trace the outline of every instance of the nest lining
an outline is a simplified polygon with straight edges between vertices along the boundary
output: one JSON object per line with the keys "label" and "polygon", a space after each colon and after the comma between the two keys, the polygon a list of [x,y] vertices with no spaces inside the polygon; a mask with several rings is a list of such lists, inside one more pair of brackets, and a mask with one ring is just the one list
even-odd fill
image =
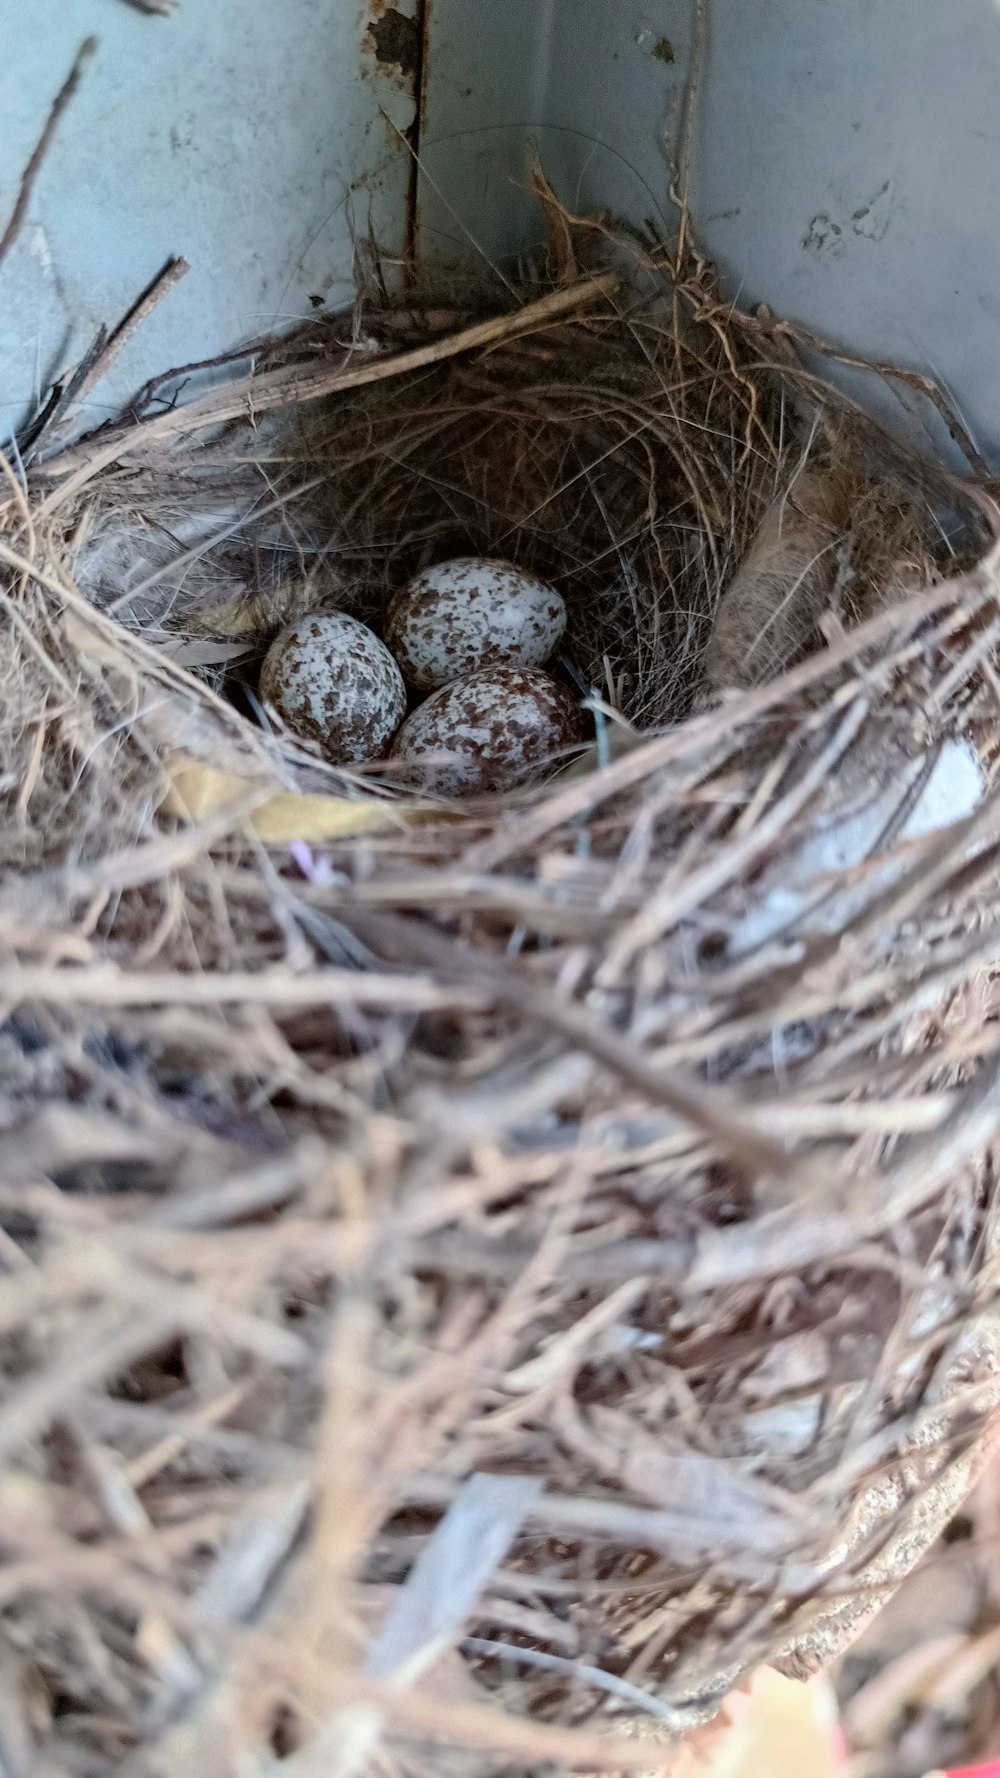
{"label": "nest lining", "polygon": [[[207,681],[243,700],[266,642],[281,624],[312,608],[346,608],[380,631],[391,595],[417,570],[457,554],[509,557],[558,587],[570,614],[563,661],[573,683],[624,729],[652,730],[687,717],[706,688],[759,683],[794,663],[822,640],[816,622],[832,605],[849,624],[884,605],[889,594],[918,588],[959,565],[937,513],[955,494],[942,476],[929,493],[874,435],[845,412],[805,427],[792,403],[810,383],[775,380],[772,343],[764,332],[748,341],[713,297],[704,270],[690,276],[682,327],[668,303],[609,278],[567,315],[519,328],[515,316],[482,353],[454,353],[446,333],[420,331],[420,310],[363,315],[345,352],[345,368],[409,334],[431,360],[411,373],[346,389],[332,403],[303,405],[258,428],[252,442],[229,435],[185,465],[163,455],[100,488],[101,512],[73,566],[87,595],[144,634],[199,637]],[[344,330],[310,328],[286,354],[292,383]],[[248,648],[234,669],[212,655],[206,638]],[[736,582],[725,625],[717,622],[721,598]],[[429,303],[425,315],[438,330],[448,313]]]}
{"label": "nest lining", "polygon": [[[4,1079],[1,1475],[10,1556],[0,1614],[25,1736],[82,1772],[309,1769],[350,1732],[362,1699],[382,1712],[355,1757],[396,1771],[534,1769],[544,1760],[647,1769],[657,1755],[621,1739],[641,1725],[662,1739],[707,1713],[731,1679],[765,1656],[807,1666],[925,1544],[974,1466],[994,1405],[995,820],[991,795],[977,800],[959,834],[909,831],[902,805],[880,823],[874,855],[854,858],[765,943],[734,945],[747,914],[798,871],[815,831],[842,822],[950,743],[988,759],[995,722],[996,558],[947,577],[934,515],[947,503],[983,510],[975,489],[907,463],[829,391],[817,419],[798,418],[816,377],[783,361],[772,324],[753,326],[718,303],[704,267],[658,262],[666,305],[599,275],[597,291],[528,289],[534,320],[497,316],[490,340],[453,350],[477,316],[367,315],[350,338],[323,328],[257,353],[251,423],[238,384],[46,459],[43,433],[28,495],[12,470],[3,521],[5,860],[18,866],[1,890]],[[275,739],[177,662],[194,642],[255,647],[304,598],[349,598],[374,620],[398,580],[433,556],[471,548],[510,553],[567,594],[574,665],[624,724],[617,758],[504,803],[406,822],[407,800],[377,770],[344,778]],[[420,1685],[387,1687],[371,1652],[430,1552],[470,1533],[468,1477],[483,1473],[537,1483],[477,1593],[435,1644],[405,1647]],[[709,663],[720,606],[765,554],[771,645],[721,703]],[[275,786],[389,814],[367,833],[268,851],[251,821]],[[179,752],[244,787],[200,822],[162,813]],[[431,356],[415,370],[336,393],[336,377],[382,364],[388,340]],[[775,548],[800,551],[774,601]]]}

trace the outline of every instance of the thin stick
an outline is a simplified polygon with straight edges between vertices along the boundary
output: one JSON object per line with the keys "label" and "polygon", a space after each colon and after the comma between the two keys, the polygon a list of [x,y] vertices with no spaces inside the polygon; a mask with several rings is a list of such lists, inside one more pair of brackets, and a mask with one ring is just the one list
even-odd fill
{"label": "thin stick", "polygon": [[48,1004],[129,1007],[180,1005],[218,1006],[247,1004],[288,1009],[346,1005],[416,1012],[463,1007],[478,1008],[490,1002],[490,988],[441,986],[424,974],[372,976],[359,971],[332,969],[299,976],[282,969],[221,974],[143,973],[101,964],[90,967],[65,968],[44,966],[0,969],[0,997],[12,1004],[42,999]]}
{"label": "thin stick", "polygon": [[654,1695],[610,1672],[570,1659],[496,1640],[468,1636],[462,1639],[462,1647],[471,1653],[484,1655],[495,1660],[516,1662],[565,1675],[624,1700],[635,1709],[676,1725],[676,1712]]}
{"label": "thin stick", "polygon": [[333,393],[392,379],[531,330],[597,299],[610,296],[619,284],[617,274],[607,273],[553,292],[518,311],[472,325],[446,338],[401,354],[371,359],[356,367],[315,370],[300,366],[242,377],[224,388],[131,428],[111,441],[75,447],[43,466],[47,478],[74,471],[42,504],[39,516],[47,516],[79,491],[99,470],[155,440],[180,437],[207,426],[262,413],[283,405],[318,399]]}
{"label": "thin stick", "polygon": [[19,446],[24,462],[28,462],[50,429],[55,429],[59,418],[68,408],[75,398],[77,390],[106,346],[108,336],[106,327],[102,324],[92,341],[68,379],[62,376],[53,384],[43,407],[29,422],[20,437]]}
{"label": "thin stick", "polygon": [[689,221],[689,201],[694,132],[697,114],[700,83],[704,51],[706,20],[706,0],[694,0],[694,20],[691,55],[691,64],[687,90],[678,179],[678,200],[680,212],[677,253],[677,274],[679,278],[687,255],[687,237]]}
{"label": "thin stick", "polygon": [[69,74],[54,101],[44,128],[23,172],[17,197],[9,220],[0,241],[0,266],[4,261],[19,235],[25,220],[34,188],[62,117],[75,96],[86,68],[95,55],[98,45],[96,37],[89,37],[81,45]]}
{"label": "thin stick", "polygon": [[[475,963],[482,990],[560,1036],[627,1082],[652,1103],[662,1105],[697,1130],[707,1132],[752,1171],[783,1178],[793,1174],[801,1184],[806,1175],[802,1164],[761,1128],[748,1111],[719,1089],[679,1075],[665,1073],[632,1043],[579,1004],[539,987],[501,964],[478,956]],[[439,983],[468,981],[471,955],[456,943],[399,916],[381,915],[351,918],[352,929],[384,955],[391,946],[391,960],[406,953],[434,971]],[[47,971],[45,976],[76,979],[92,971]],[[0,971],[0,995],[12,998],[6,986],[9,972]]]}
{"label": "thin stick", "polygon": [[82,402],[109,371],[122,351],[153,312],[190,270],[189,262],[181,256],[168,260],[115,328],[75,389],[59,422],[60,429],[67,425],[71,412]]}
{"label": "thin stick", "polygon": [[[846,367],[869,372],[889,384],[901,382],[926,398],[935,407],[949,434],[978,476],[987,481],[992,480],[989,466],[977,448],[965,422],[948,400],[935,378],[885,360],[870,359],[841,348],[817,333],[797,323],[767,318],[761,327],[766,336],[791,341]],[[737,324],[744,324],[741,316]]]}
{"label": "thin stick", "polygon": [[515,1718],[487,1704],[452,1702],[427,1691],[404,1691],[388,1683],[339,1673],[330,1682],[346,1706],[369,1705],[383,1711],[399,1728],[421,1735],[443,1736],[459,1745],[505,1753],[539,1764],[551,1762],[590,1772],[662,1774],[667,1778],[676,1757],[676,1748],[594,1734],[557,1725]]}
{"label": "thin stick", "polygon": [[566,790],[556,790],[543,802],[527,810],[519,823],[498,829],[483,841],[472,845],[461,868],[472,875],[492,872],[508,856],[537,844],[543,833],[582,816],[691,751],[712,741],[723,729],[734,730],[828,678],[837,669],[869,649],[888,646],[903,618],[911,635],[919,624],[966,597],[974,611],[985,598],[993,599],[1000,570],[1000,540],[986,558],[967,574],[910,596],[903,607],[893,604],[779,677],[754,690],[728,698],[722,707],[688,719],[682,727],[648,741],[595,775],[568,783]]}

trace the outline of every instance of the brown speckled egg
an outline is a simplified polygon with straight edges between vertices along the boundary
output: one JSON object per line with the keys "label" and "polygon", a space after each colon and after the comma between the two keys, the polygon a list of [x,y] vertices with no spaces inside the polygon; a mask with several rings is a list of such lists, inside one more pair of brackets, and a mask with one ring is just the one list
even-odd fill
{"label": "brown speckled egg", "polygon": [[539,666],[551,657],[566,628],[566,608],[560,595],[540,580],[507,561],[463,557],[431,567],[411,580],[394,598],[387,618],[385,639],[410,685],[419,690],[432,690],[491,666]]}
{"label": "brown speckled egg", "polygon": [[261,694],[298,738],[316,743],[333,765],[379,759],[406,711],[406,690],[397,664],[381,641],[358,620],[341,612],[306,616],[281,631],[265,656],[260,679]]}
{"label": "brown speckled egg", "polygon": [[487,669],[441,688],[411,714],[398,733],[392,751],[393,757],[415,762],[428,761],[420,777],[427,788],[445,796],[504,791],[535,779],[549,759],[581,738],[580,710],[572,694],[548,675],[537,670],[507,667]]}

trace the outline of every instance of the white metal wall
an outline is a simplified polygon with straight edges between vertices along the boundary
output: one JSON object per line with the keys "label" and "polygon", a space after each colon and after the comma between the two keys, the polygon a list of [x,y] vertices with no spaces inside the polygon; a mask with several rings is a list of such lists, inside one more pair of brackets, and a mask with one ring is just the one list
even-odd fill
{"label": "white metal wall", "polygon": [[[745,305],[763,301],[863,352],[934,370],[953,393],[985,452],[1000,457],[1000,11],[998,0],[736,0],[708,0],[708,52],[703,74],[693,196],[701,239],[722,268],[727,293]],[[534,139],[564,196],[585,208],[604,205],[637,221],[668,207],[661,137],[675,122],[691,41],[693,0],[510,0],[502,10],[486,0],[437,0],[432,15],[429,91],[422,150],[440,193],[423,192],[429,239],[447,232],[446,203],[455,209],[492,258],[518,250],[536,227],[523,192],[523,142]]]}
{"label": "white metal wall", "polygon": [[[525,145],[531,140],[570,203],[671,220],[661,138],[674,124],[687,67],[693,0],[290,0],[181,0],[171,20],[146,19],[122,0],[3,0],[1,209],[7,209],[26,155],[78,42],[91,31],[102,37],[100,56],[45,168],[19,248],[0,272],[0,434],[102,321],[114,321],[170,253],[185,253],[194,269],[123,358],[100,403],[117,402],[152,369],[217,351],[270,325],[348,300],[352,289],[352,230],[366,237],[371,206],[380,242],[402,258],[406,242],[410,156],[384,115],[406,131],[414,117],[412,73],[375,58],[370,27],[429,18],[420,145],[419,246],[443,259],[487,257],[508,276],[538,223],[525,183]],[[722,268],[728,294],[746,304],[763,300],[863,351],[933,368],[953,393],[985,451],[1000,456],[1000,202],[1000,0],[711,0],[693,195],[701,237]]]}
{"label": "white metal wall", "polygon": [[365,239],[373,200],[377,232],[390,248],[401,248],[409,157],[382,112],[407,129],[414,105],[397,70],[377,63],[364,0],[182,0],[170,19],[150,18],[119,0],[0,0],[2,31],[0,167],[0,212],[9,212],[23,166],[81,39],[96,33],[100,48],[42,173],[23,235],[0,274],[0,438],[55,372],[82,351],[100,322],[114,323],[172,253],[187,256],[193,270],[157,312],[95,397],[88,417],[95,422],[154,371],[219,352],[269,328],[314,313],[313,298],[338,307],[353,295],[353,228]]}

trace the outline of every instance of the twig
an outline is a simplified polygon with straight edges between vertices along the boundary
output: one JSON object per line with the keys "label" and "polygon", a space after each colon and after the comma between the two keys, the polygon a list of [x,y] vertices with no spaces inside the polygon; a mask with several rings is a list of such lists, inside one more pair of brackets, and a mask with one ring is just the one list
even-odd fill
{"label": "twig", "polygon": [[414,974],[373,976],[350,970],[326,970],[298,976],[284,969],[191,975],[134,971],[103,965],[70,969],[41,966],[0,970],[0,996],[11,1005],[38,999],[57,1005],[80,1004],[95,1006],[205,1005],[218,1006],[244,1004],[294,1008],[346,1005],[415,1012],[466,1007],[474,1009],[490,1001],[490,992],[471,985],[440,986],[428,977]]}
{"label": "twig", "polygon": [[[846,663],[870,650],[883,646],[900,626],[901,608],[891,604],[837,641],[760,687],[727,700],[721,711],[716,708],[691,718],[680,727],[652,739],[617,760],[599,774],[572,781],[526,813],[520,823],[501,827],[467,852],[461,868],[472,874],[493,872],[508,857],[538,842],[542,834],[579,818],[713,739],[718,732],[749,723],[823,682]],[[902,610],[913,628],[951,606],[962,595],[975,604],[994,597],[993,587],[1000,570],[1000,540],[975,568],[953,581],[940,583],[910,597]]]}
{"label": "twig", "polygon": [[[138,422],[146,412],[156,391],[169,385],[180,385],[183,380],[210,370],[225,369],[246,361],[253,362],[269,342],[262,340],[254,340],[235,348],[204,358],[192,360],[150,377],[129,401],[126,410],[132,417],[133,422]],[[105,427],[99,428],[94,437],[114,433],[121,422],[121,414],[109,421]]]}
{"label": "twig", "polygon": [[502,1561],[528,1513],[540,1497],[544,1486],[538,1477],[477,1474],[465,1482],[414,1565],[367,1656],[364,1670],[370,1677],[411,1683],[451,1644],[497,1566]]}
{"label": "twig", "polygon": [[309,1488],[307,1482],[296,1480],[280,1489],[263,1510],[257,1509],[239,1519],[232,1527],[226,1543],[198,1592],[198,1607],[210,1622],[229,1624],[245,1620],[255,1609],[298,1535],[309,1503]]}
{"label": "twig", "polygon": [[[558,1032],[567,1042],[627,1082],[653,1104],[660,1104],[696,1129],[708,1133],[750,1170],[782,1178],[792,1173],[800,1183],[805,1177],[803,1166],[763,1129],[745,1106],[735,1105],[728,1095],[691,1077],[661,1070],[640,1049],[587,1008],[541,988],[496,960],[476,957],[476,973],[483,990],[548,1030]],[[381,914],[351,916],[352,929],[386,957],[409,955],[434,970],[440,982],[468,982],[472,961],[468,950],[415,921]],[[0,971],[0,993],[4,993],[5,974]],[[73,970],[72,978],[85,972]]]}
{"label": "twig", "polygon": [[[364,1662],[364,1675],[403,1688],[412,1687],[455,1641],[479,1594],[503,1558],[527,1514],[541,1496],[543,1484],[538,1477],[473,1475],[463,1486],[414,1564]],[[340,1778],[368,1770],[384,1725],[378,1711],[365,1711],[359,1722],[356,1711],[341,1705],[300,1758],[289,1763],[290,1778],[309,1778],[313,1773],[333,1771]]]}
{"label": "twig", "polygon": [[75,96],[86,68],[95,54],[98,46],[96,37],[89,37],[81,45],[69,74],[54,101],[44,128],[23,172],[17,197],[9,220],[0,240],[0,266],[10,252],[23,226],[34,188],[62,117]]}
{"label": "twig", "polygon": [[[568,1494],[548,1487],[527,1510],[527,1531],[538,1530],[560,1539],[585,1538],[658,1551],[683,1564],[712,1561],[719,1573],[769,1588],[780,1582],[788,1596],[806,1593],[816,1585],[822,1571],[806,1549],[799,1551],[800,1532],[791,1518],[763,1543],[754,1542],[738,1520],[723,1525],[710,1515],[700,1518],[687,1510],[687,1501],[672,1499],[661,1507],[634,1504],[627,1496],[588,1493]],[[452,1479],[428,1470],[409,1476],[399,1494],[409,1507],[449,1508],[459,1489]]]}
{"label": "twig", "polygon": [[676,1748],[603,1735],[512,1716],[488,1704],[454,1702],[425,1691],[403,1691],[387,1683],[344,1674],[333,1681],[345,1705],[368,1705],[381,1710],[401,1729],[420,1736],[444,1737],[462,1746],[506,1753],[530,1761],[535,1767],[550,1762],[590,1772],[662,1774],[667,1778],[676,1758]]}
{"label": "twig", "polygon": [[990,467],[977,448],[964,421],[949,402],[936,380],[932,377],[885,360],[873,359],[840,348],[812,330],[798,324],[761,315],[762,330],[773,339],[791,341],[836,363],[876,375],[888,384],[902,383],[930,401],[938,413],[952,439],[976,473],[988,481],[991,476]]}
{"label": "twig", "polygon": [[45,404],[27,424],[19,438],[18,444],[24,462],[29,462],[45,436],[55,428],[59,419],[76,399],[78,390],[105,349],[108,337],[107,328],[102,323],[90,345],[70,375],[68,383],[65,376],[59,378],[52,386]]}
{"label": "twig", "polygon": [[469,1636],[462,1639],[462,1646],[469,1653],[481,1655],[498,1662],[518,1663],[557,1673],[621,1699],[639,1711],[675,1725],[678,1713],[651,1693],[610,1672],[572,1659],[491,1639]]}
{"label": "twig", "polygon": [[56,413],[49,417],[46,428],[52,433],[54,420],[58,422],[54,429],[57,435],[68,427],[72,412],[107,374],[124,348],[157,307],[190,270],[189,262],[181,256],[168,260],[112,332],[92,349],[68,387]]}
{"label": "twig", "polygon": [[540,327],[585,305],[611,295],[620,281],[615,273],[607,273],[558,290],[514,312],[485,320],[437,341],[402,354],[373,358],[354,368],[317,369],[298,367],[248,375],[189,404],[127,429],[125,433],[96,447],[85,443],[75,447],[45,465],[46,477],[75,472],[42,503],[41,514],[49,513],[77,493],[97,472],[140,446],[168,438],[178,438],[209,426],[344,391],[402,376]]}
{"label": "twig", "polygon": [[679,161],[677,199],[680,212],[676,265],[679,278],[687,256],[687,239],[689,220],[689,203],[694,134],[704,53],[706,22],[706,0],[694,0],[694,25],[692,41],[691,62],[685,105],[685,112]]}
{"label": "twig", "polygon": [[123,0],[123,3],[148,16],[168,18],[172,16],[175,9],[176,0]]}

